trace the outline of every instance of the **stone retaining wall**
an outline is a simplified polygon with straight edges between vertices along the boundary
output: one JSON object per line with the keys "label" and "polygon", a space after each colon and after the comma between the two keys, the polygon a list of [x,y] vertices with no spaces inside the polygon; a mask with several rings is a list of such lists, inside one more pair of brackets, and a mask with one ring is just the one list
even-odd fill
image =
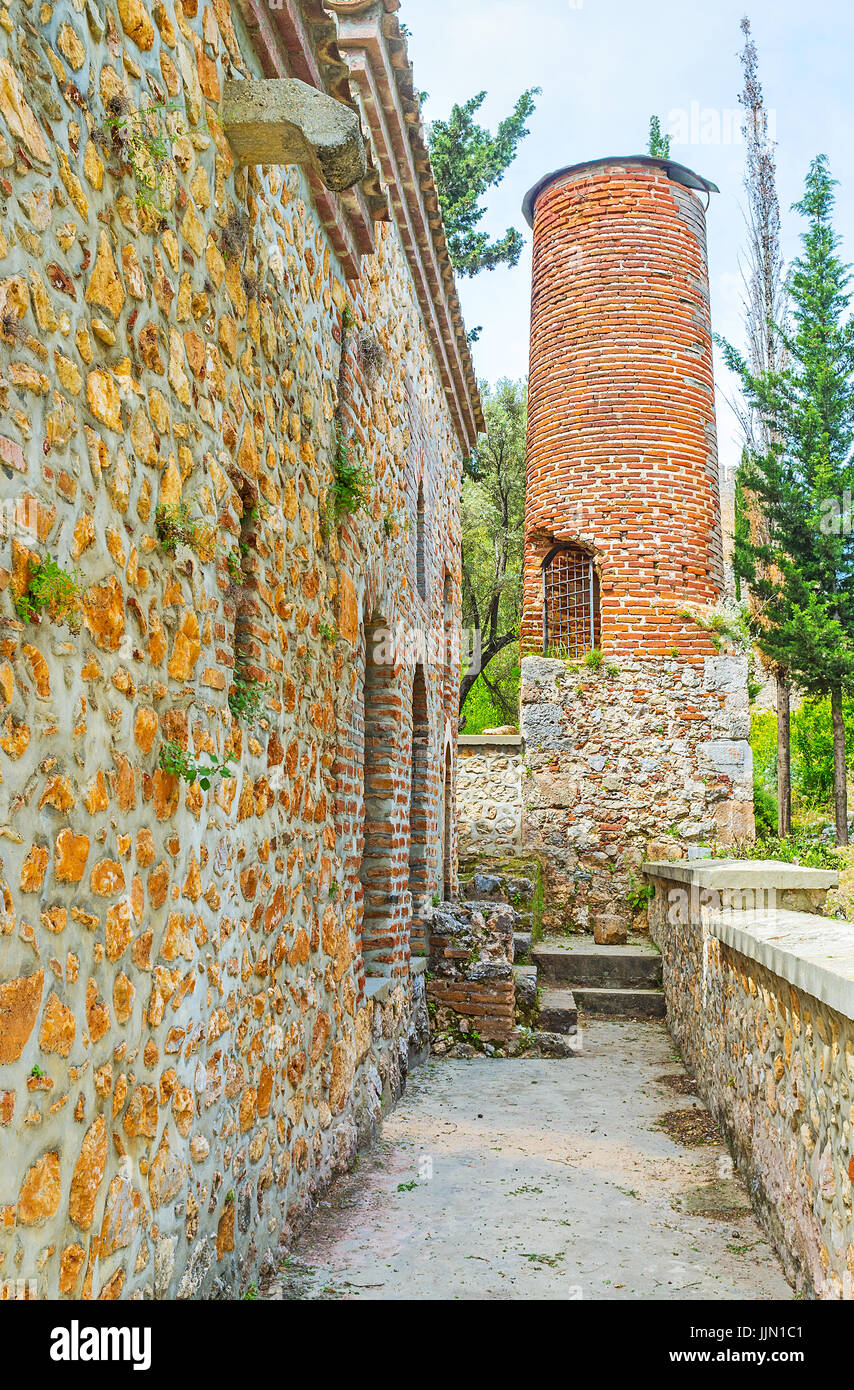
{"label": "stone retaining wall", "polygon": [[486,860],[519,854],[522,843],[522,786],[524,747],[521,736],[460,736],[458,742],[457,789],[458,842],[460,859],[476,857]]}
{"label": "stone retaining wall", "polygon": [[[691,866],[658,864],[644,866],[656,892],[649,913],[652,936],[662,950],[669,1027],[698,1083],[700,1094],[725,1132],[758,1211],[796,1288],[820,1298],[854,1298],[854,1134],[852,1130],[852,1093],[854,1089],[854,925],[817,915],[816,908],[837,875],[777,864],[729,864],[719,861]],[[812,907],[812,911],[793,910],[791,905]]]}

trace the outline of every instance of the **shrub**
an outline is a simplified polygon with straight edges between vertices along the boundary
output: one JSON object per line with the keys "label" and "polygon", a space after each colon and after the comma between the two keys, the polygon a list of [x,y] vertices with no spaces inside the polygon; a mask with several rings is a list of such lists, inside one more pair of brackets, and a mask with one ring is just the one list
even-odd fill
{"label": "shrub", "polygon": [[246,723],[250,727],[256,723],[261,716],[263,705],[263,682],[256,677],[245,673],[245,664],[239,660],[236,667],[232,689],[228,698],[229,707],[235,718]]}
{"label": "shrub", "polygon": [[231,754],[221,763],[207,756],[207,763],[192,760],[176,740],[168,740],[161,745],[158,766],[168,774],[177,777],[191,785],[198,781],[201,788],[208,791],[213,777],[218,776],[224,779],[233,776],[227,764],[235,760]]}
{"label": "shrub", "polygon": [[27,586],[23,593],[15,597],[14,604],[17,615],[24,623],[38,622],[43,615],[47,615],[52,622],[59,624],[66,623],[72,631],[78,631],[80,624],[79,612],[81,604],[79,583],[76,576],[61,568],[51,556],[47,555],[41,560],[30,559]]}
{"label": "shrub", "polygon": [[335,453],[333,459],[333,478],[329,501],[330,519],[337,525],[344,516],[354,514],[364,509],[369,501],[372,481],[370,474],[352,455],[352,444],[336,428],[335,441]]}

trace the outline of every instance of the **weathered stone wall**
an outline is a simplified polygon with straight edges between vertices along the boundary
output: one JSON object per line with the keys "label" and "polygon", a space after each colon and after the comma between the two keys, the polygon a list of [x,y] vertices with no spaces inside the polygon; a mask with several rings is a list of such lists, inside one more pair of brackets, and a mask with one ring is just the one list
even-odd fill
{"label": "weathered stone wall", "polygon": [[[266,1266],[319,1186],[345,1162],[423,1044],[423,984],[410,968],[410,875],[417,873],[421,898],[454,883],[452,828],[442,857],[443,787],[453,804],[456,658],[431,658],[406,633],[443,641],[458,623],[460,444],[450,403],[455,389],[414,289],[411,254],[394,221],[380,226],[358,280],[344,276],[342,217],[297,168],[236,168],[217,116],[224,78],[262,74],[236,5],[92,0],[38,7],[21,1],[0,14],[0,448],[3,494],[14,510],[30,499],[38,534],[18,529],[3,541],[0,747],[3,915],[0,919],[0,1278],[36,1278],[39,1294],[95,1297],[200,1295],[239,1288]],[[392,776],[378,803],[390,844],[389,889],[399,904],[384,936],[374,922],[371,953],[362,952],[364,780],[382,777],[363,711],[370,622],[378,618],[405,636],[381,669],[397,717],[383,756]],[[49,553],[77,574],[83,599],[79,632],[15,616],[31,563]],[[113,122],[134,124],[143,99],[164,98],[175,139],[147,203]],[[367,507],[334,523],[329,512],[336,424],[371,477]],[[231,759],[231,777],[190,784],[158,767],[163,740],[176,740],[189,758]],[[232,716],[227,702],[236,659],[264,682],[262,718],[252,727]],[[200,528],[196,544],[168,553],[156,537],[155,508],[186,502]],[[419,864],[409,861],[410,829],[419,820]],[[419,747],[418,798],[412,798],[412,742]],[[291,0],[273,22],[294,18]]]}
{"label": "weathered stone wall", "polygon": [[522,779],[524,845],[541,859],[549,873],[545,925],[594,930],[603,941],[622,932],[629,923],[645,926],[642,901],[629,899],[641,885],[640,865],[646,857],[682,859],[693,845],[717,841],[726,844],[753,834],[752,778],[746,660],[740,657],[716,656],[697,664],[673,659],[622,659],[593,670],[554,659],[525,657],[522,665],[521,722],[526,744],[526,771]]}
{"label": "weathered stone wall", "polygon": [[440,1053],[447,1051],[455,1042],[476,1041],[478,1049],[493,1050],[507,1044],[514,1035],[514,930],[519,916],[507,902],[474,902],[455,904],[446,903],[432,912],[429,930],[429,980],[427,988],[428,1008],[432,1016],[433,1048]]}
{"label": "weathered stone wall", "polygon": [[523,745],[522,737],[502,736],[459,736],[458,741],[457,791],[456,812],[459,855],[461,859],[479,858],[486,860],[518,854],[521,848]]}
{"label": "weathered stone wall", "polygon": [[759,892],[759,910],[746,912],[726,907],[728,898],[740,907],[755,890],[686,892],[670,878],[652,878],[657,893],[650,907],[650,929],[662,952],[668,1025],[698,1082],[700,1093],[725,1132],[758,1210],[796,1287],[821,1298],[854,1298],[854,1239],[851,1098],[854,1081],[854,929],[848,924],[787,909],[788,893],[777,892],[778,908],[766,909],[767,890]]}

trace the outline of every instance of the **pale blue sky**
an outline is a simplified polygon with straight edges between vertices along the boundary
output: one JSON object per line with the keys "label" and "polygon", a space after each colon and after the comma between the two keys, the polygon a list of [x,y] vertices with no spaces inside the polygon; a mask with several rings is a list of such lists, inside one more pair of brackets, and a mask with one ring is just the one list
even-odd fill
{"label": "pale blue sky", "polygon": [[[527,371],[531,236],[520,212],[524,192],[544,174],[560,166],[601,156],[645,152],[649,116],[656,111],[666,130],[671,113],[697,111],[700,141],[671,145],[671,155],[719,185],[708,214],[713,329],[741,344],[739,256],[743,245],[743,145],[735,143],[724,113],[736,110],[740,85],[741,15],[750,14],[767,105],[776,120],[779,183],[786,257],[797,253],[800,218],[788,208],[800,196],[809,159],[825,152],[838,181],[837,221],[845,255],[854,260],[854,10],[850,0],[706,0],[501,0],[403,0],[399,16],[412,32],[409,44],[417,85],[430,93],[425,118],[443,118],[454,104],[485,88],[489,94],[481,115],[492,128],[527,86],[543,87],[529,136],[502,184],[489,195],[488,228],[496,234],[513,224],[525,233],[526,248],[518,267],[458,280],[467,325],[483,325],[483,335],[474,348],[477,374],[493,381],[504,375],[521,376]],[[721,463],[732,465],[738,459],[737,428],[723,396],[733,388],[718,358],[716,376]]]}

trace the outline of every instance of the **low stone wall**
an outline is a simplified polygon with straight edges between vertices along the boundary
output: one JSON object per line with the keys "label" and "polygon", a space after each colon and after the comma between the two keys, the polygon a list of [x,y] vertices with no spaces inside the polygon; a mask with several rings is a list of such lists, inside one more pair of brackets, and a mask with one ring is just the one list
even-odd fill
{"label": "low stone wall", "polygon": [[430,958],[427,992],[434,1052],[441,1053],[461,1042],[472,1041],[479,1048],[489,1051],[502,1046],[514,1036],[514,949],[513,932],[519,917],[514,908],[504,903],[475,902],[466,904],[444,903],[440,909],[434,910],[429,930]]}
{"label": "low stone wall", "polygon": [[854,925],[816,914],[824,893],[835,885],[836,875],[789,865],[713,861],[692,864],[646,864],[645,871],[656,892],[649,911],[651,933],[662,951],[669,1026],[697,1080],[700,1094],[725,1132],[758,1211],[797,1290],[823,1298],[854,1298],[854,1129],[851,1122],[854,1087]]}
{"label": "low stone wall", "polygon": [[457,810],[460,859],[476,856],[487,859],[520,853],[522,841],[522,773],[524,757],[522,736],[459,736],[458,743],[457,783]]}

